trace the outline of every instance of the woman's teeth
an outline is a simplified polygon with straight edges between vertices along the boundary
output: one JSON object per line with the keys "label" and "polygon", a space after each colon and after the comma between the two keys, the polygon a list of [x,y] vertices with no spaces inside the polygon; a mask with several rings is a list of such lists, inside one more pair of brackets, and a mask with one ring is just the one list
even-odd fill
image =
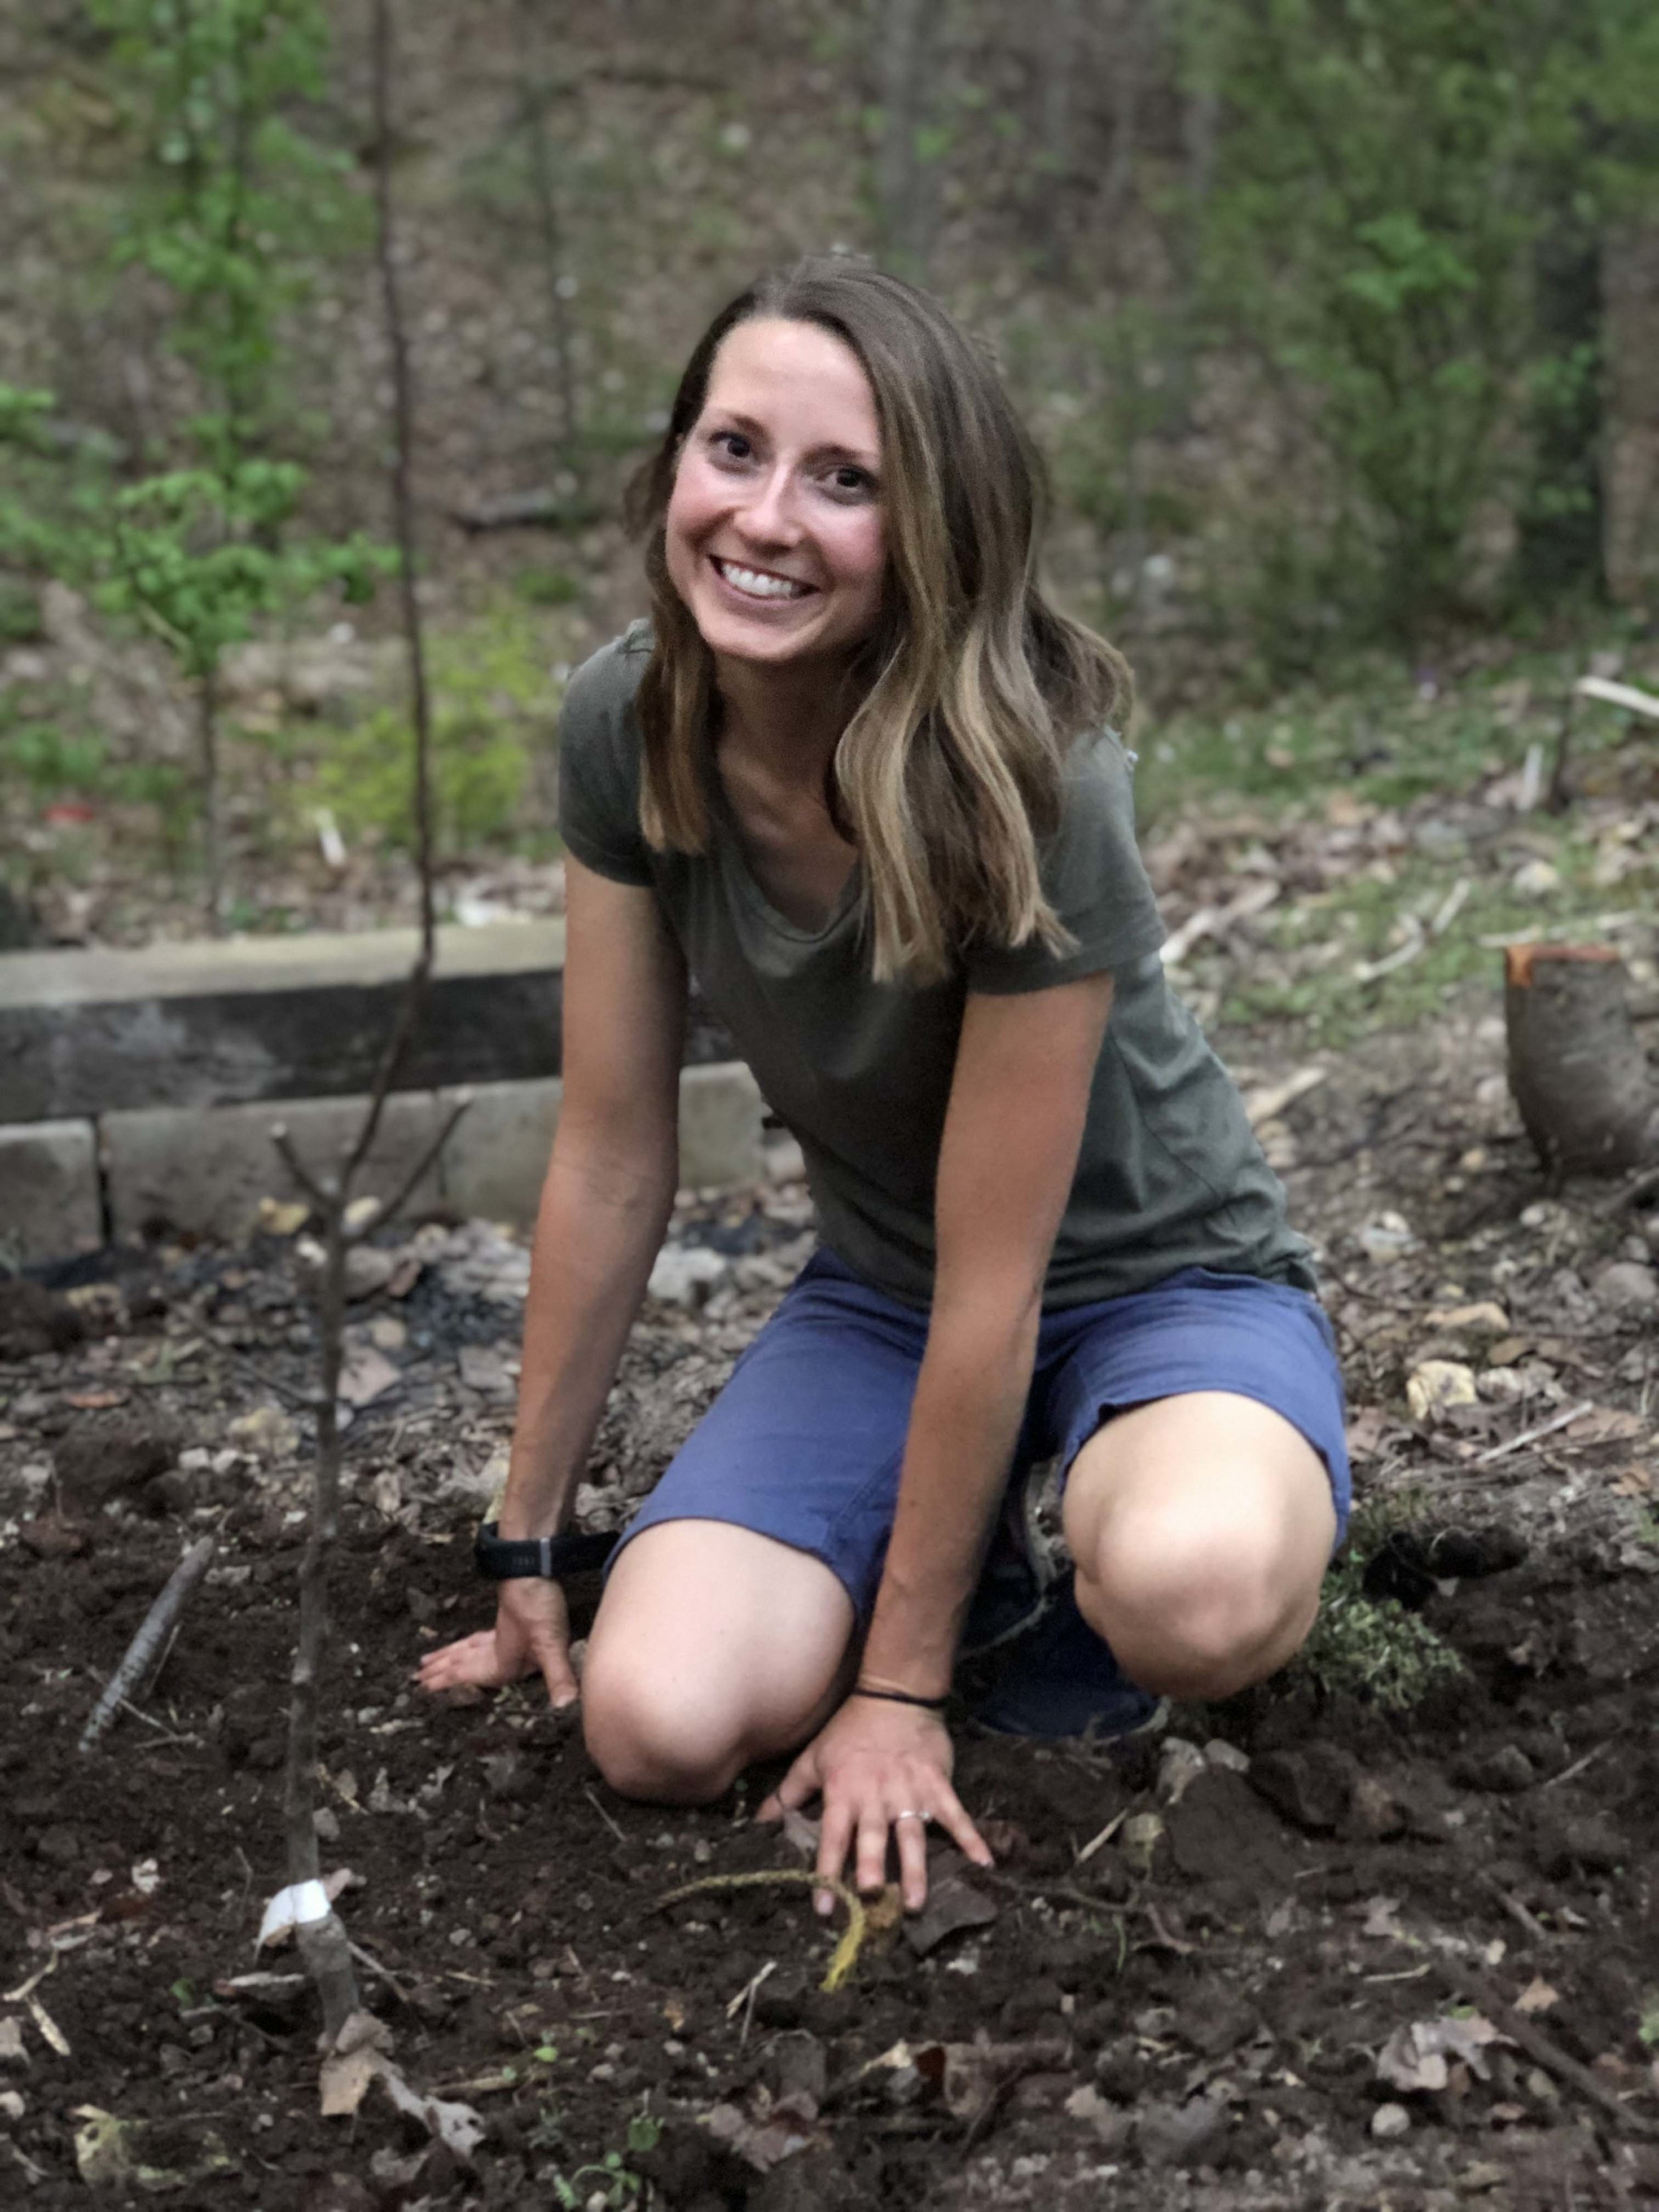
{"label": "woman's teeth", "polygon": [[806,595],[809,587],[788,579],[749,569],[724,561],[716,561],[715,565],[725,580],[746,595],[757,598],[776,599],[793,599]]}

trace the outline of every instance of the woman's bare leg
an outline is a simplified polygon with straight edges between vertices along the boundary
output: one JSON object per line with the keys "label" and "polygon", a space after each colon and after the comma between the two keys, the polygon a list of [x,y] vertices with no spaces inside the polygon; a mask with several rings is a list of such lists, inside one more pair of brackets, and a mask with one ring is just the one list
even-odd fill
{"label": "woman's bare leg", "polygon": [[717,1521],[689,1519],[656,1523],[629,1543],[615,1563],[590,1640],[582,1682],[584,1726],[589,1752],[610,1784],[623,1795],[665,1802],[701,1802],[722,1794],[747,1764],[799,1745],[829,1716],[843,1686],[854,1625],[852,1601],[834,1573],[811,1555],[755,1532]]}
{"label": "woman's bare leg", "polygon": [[1223,1698],[1272,1674],[1297,1651],[1312,1626],[1336,1527],[1328,1477],[1322,1458],[1285,1419],[1256,1401],[1234,1393],[1205,1391],[1163,1399],[1111,1418],[1076,1457],[1063,1504],[1066,1536],[1076,1565],[1076,1600],[1085,1618],[1110,1644],[1127,1675],[1146,1689],[1181,1698]]}

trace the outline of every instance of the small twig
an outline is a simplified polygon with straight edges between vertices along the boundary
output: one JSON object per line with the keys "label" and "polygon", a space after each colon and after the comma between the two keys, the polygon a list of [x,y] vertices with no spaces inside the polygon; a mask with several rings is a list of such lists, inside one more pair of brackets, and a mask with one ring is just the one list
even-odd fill
{"label": "small twig", "polygon": [[458,1123],[472,1102],[469,1095],[458,1100],[453,1106],[437,1135],[422,1151],[395,1193],[360,1231],[347,1232],[346,1242],[355,1245],[374,1230],[398,1213],[421,1181],[440,1156]]}
{"label": "small twig", "polygon": [[337,1193],[314,1175],[294,1145],[287,1125],[279,1122],[274,1125],[270,1133],[272,1143],[304,1194],[319,1211],[326,1214],[337,1204]]}
{"label": "small twig", "polygon": [[1634,1205],[1650,1193],[1659,1189],[1659,1164],[1641,1170],[1597,1206],[1601,1213],[1612,1214]]}
{"label": "small twig", "polygon": [[618,1841],[625,1844],[627,1841],[626,1834],[616,1820],[607,1812],[591,1786],[586,1786],[584,1792],[594,1808]]}
{"label": "small twig", "polygon": [[1497,1879],[1483,1869],[1477,1869],[1477,1877],[1495,1899],[1517,1924],[1535,1941],[1547,1945],[1554,1940],[1553,1935],[1521,1900],[1503,1887]]}
{"label": "small twig", "polygon": [[406,1988],[394,1974],[361,1945],[349,1939],[348,1947],[351,1956],[386,1984],[396,1998],[406,2007],[412,2008],[413,2002]]}
{"label": "small twig", "polygon": [[1472,1468],[1487,1464],[1560,1431],[1584,1414],[1595,1410],[1594,1401],[1585,1401],[1574,1405],[1549,1419],[1477,1455],[1468,1464]]}
{"label": "small twig", "polygon": [[1659,2126],[1632,2110],[1588,2068],[1572,2057],[1529,2018],[1508,2003],[1485,1975],[1468,1965],[1443,1959],[1437,1962],[1439,1974],[1457,1996],[1477,2006],[1491,2021],[1541,2067],[1568,2084],[1630,2132],[1649,2139],[1659,2134]]}
{"label": "small twig", "polygon": [[1404,919],[1408,932],[1407,941],[1394,951],[1374,961],[1361,961],[1351,970],[1353,980],[1363,982],[1376,980],[1407,964],[1425,951],[1429,941],[1416,915],[1407,915]]}
{"label": "small twig", "polygon": [[1550,1778],[1540,1785],[1540,1789],[1554,1788],[1575,1778],[1588,1769],[1608,1747],[1605,1740],[1560,1772]]}
{"label": "small twig", "polygon": [[78,1747],[82,1753],[92,1749],[106,1729],[118,1706],[136,1697],[157,1656],[158,1650],[174,1627],[185,1607],[204,1575],[217,1547],[216,1535],[203,1538],[185,1553],[144,1620],[106,1687],[80,1739]]}

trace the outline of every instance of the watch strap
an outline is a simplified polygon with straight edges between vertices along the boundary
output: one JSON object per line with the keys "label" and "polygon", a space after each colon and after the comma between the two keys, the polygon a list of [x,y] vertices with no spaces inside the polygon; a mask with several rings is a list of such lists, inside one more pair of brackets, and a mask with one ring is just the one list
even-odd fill
{"label": "watch strap", "polygon": [[557,1578],[566,1575],[596,1571],[605,1565],[618,1542],[616,1532],[568,1532],[529,1539],[504,1539],[498,1534],[498,1522],[488,1520],[480,1525],[475,1540],[474,1559],[479,1572],[494,1580],[527,1577]]}

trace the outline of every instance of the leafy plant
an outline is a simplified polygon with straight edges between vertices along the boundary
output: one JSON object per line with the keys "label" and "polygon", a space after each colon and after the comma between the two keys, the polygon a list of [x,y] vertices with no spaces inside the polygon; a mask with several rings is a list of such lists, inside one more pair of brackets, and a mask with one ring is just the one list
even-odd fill
{"label": "leafy plant", "polygon": [[[546,620],[505,599],[432,643],[434,805],[441,834],[452,848],[495,842],[520,843],[537,821],[533,801],[538,757],[551,757],[561,686],[549,665],[550,640]],[[330,735],[310,764],[303,791],[306,805],[327,805],[347,836],[376,835],[405,845],[410,835],[409,795],[401,764],[408,757],[409,725],[404,708],[383,703]]]}
{"label": "leafy plant", "polygon": [[1659,85],[1659,24],[1642,0],[1514,0],[1500,9],[1422,0],[1185,0],[1180,17],[1188,77],[1224,100],[1214,170],[1199,212],[1201,282],[1218,331],[1245,337],[1260,359],[1280,418],[1325,456],[1328,495],[1284,520],[1318,543],[1323,592],[1349,612],[1374,605],[1383,628],[1408,636],[1469,596],[1474,542],[1492,510],[1549,521],[1593,495],[1593,474],[1572,465],[1571,440],[1595,441],[1596,311],[1553,275],[1589,251],[1609,212],[1659,198],[1659,159],[1647,113]]}
{"label": "leafy plant", "polygon": [[328,21],[319,0],[92,0],[94,17],[111,37],[111,73],[131,135],[143,150],[141,171],[120,204],[114,248],[117,262],[143,268],[165,286],[172,301],[171,344],[198,371],[205,411],[192,424],[200,453],[232,462],[274,429],[280,319],[304,294],[312,256],[330,241],[343,241],[358,226],[357,205],[348,187],[349,158],[295,126],[294,109],[324,92]]}

